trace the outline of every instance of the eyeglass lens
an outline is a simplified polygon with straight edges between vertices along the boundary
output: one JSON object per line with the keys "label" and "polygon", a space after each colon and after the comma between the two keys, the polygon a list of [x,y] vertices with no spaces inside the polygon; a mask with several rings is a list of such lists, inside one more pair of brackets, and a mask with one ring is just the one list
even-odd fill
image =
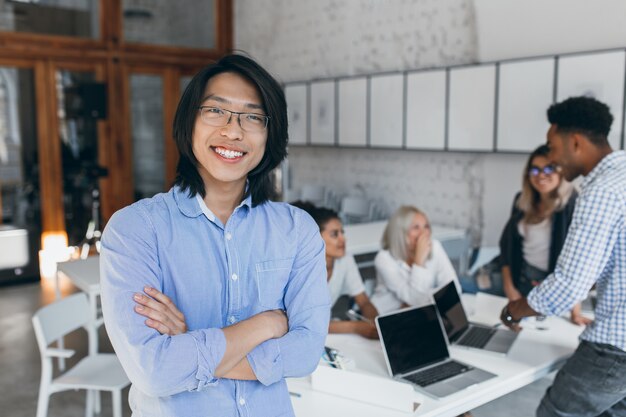
{"label": "eyeglass lens", "polygon": [[529,170],[529,174],[534,177],[534,176],[538,176],[540,173],[544,173],[545,175],[549,175],[555,172],[556,170],[555,166],[553,165],[547,165],[543,167],[543,168],[535,166],[531,166]]}
{"label": "eyeglass lens", "polygon": [[251,132],[259,132],[266,129],[269,117],[268,116],[255,113],[241,113],[231,111],[217,107],[207,106],[202,106],[200,109],[202,120],[207,124],[216,127],[220,127],[225,126],[230,123],[233,117],[237,118],[240,126],[244,131]]}

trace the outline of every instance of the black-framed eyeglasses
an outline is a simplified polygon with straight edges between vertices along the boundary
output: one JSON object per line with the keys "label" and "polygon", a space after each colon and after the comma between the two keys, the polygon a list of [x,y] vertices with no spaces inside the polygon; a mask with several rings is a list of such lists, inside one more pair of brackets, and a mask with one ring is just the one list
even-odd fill
{"label": "black-framed eyeglasses", "polygon": [[542,173],[546,175],[550,175],[556,172],[557,172],[557,167],[554,165],[547,165],[543,167],[533,166],[531,166],[528,171],[529,176],[534,177],[538,176],[541,172]]}
{"label": "black-framed eyeglasses", "polygon": [[200,106],[199,109],[202,121],[208,125],[215,127],[222,127],[229,124],[233,115],[236,115],[240,127],[245,131],[251,133],[256,133],[263,132],[267,127],[270,117],[266,115],[256,113],[244,112],[236,112],[213,106]]}

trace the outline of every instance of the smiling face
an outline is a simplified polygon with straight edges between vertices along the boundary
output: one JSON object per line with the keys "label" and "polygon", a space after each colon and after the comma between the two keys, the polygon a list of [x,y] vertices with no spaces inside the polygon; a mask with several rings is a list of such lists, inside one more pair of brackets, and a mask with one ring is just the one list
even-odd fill
{"label": "smiling face", "polygon": [[422,234],[426,233],[430,234],[431,230],[430,224],[427,218],[423,215],[419,213],[416,213],[413,218],[409,227],[407,234],[407,248],[410,253],[414,252],[416,247],[417,240]]}
{"label": "smiling face", "polygon": [[339,258],[344,256],[346,247],[344,231],[341,221],[339,219],[333,218],[327,222],[323,227],[321,234],[326,246],[326,257]]}
{"label": "smiling face", "polygon": [[[541,156],[535,156],[530,163],[532,173],[528,173],[530,184],[539,194],[547,194],[555,190],[560,185],[560,175],[554,170],[548,174],[544,173],[544,168],[548,167],[552,167],[552,163],[547,157]],[[534,175],[537,171],[539,175]]]}
{"label": "smiling face", "polygon": [[[239,185],[243,188],[249,172],[257,166],[263,157],[267,138],[267,129],[259,132],[251,132],[242,130],[237,115],[233,114],[228,124],[221,127],[212,126],[203,121],[199,110],[194,124],[192,144],[194,155],[198,162],[198,171],[203,180],[205,185]],[[208,81],[205,89],[201,106],[211,106],[234,112],[243,112],[265,114],[259,93],[255,85],[245,78],[235,73],[226,72],[214,76]]]}

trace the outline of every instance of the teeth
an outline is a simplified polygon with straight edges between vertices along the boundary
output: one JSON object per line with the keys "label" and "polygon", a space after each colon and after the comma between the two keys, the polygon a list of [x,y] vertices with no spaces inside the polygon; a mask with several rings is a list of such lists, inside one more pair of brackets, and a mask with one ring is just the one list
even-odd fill
{"label": "teeth", "polygon": [[243,152],[241,152],[219,148],[215,148],[215,152],[216,152],[222,156],[229,159],[234,159],[234,158],[243,156]]}

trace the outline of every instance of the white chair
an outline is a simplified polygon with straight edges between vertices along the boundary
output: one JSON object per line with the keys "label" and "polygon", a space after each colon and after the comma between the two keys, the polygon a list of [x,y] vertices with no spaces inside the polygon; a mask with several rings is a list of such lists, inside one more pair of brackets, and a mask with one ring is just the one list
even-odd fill
{"label": "white chair", "polygon": [[122,417],[122,389],[130,383],[115,354],[97,354],[86,356],[71,368],[57,377],[53,379],[53,357],[62,358],[68,358],[74,355],[74,350],[48,347],[51,343],[79,328],[90,326],[91,316],[88,300],[84,293],[78,293],[62,299],[39,309],[32,319],[36,337],[42,360],[42,371],[36,417],[47,417],[49,398],[51,394],[61,391],[83,389],[87,389],[86,413],[87,417],[93,416],[95,405],[94,399],[96,391],[110,391],[112,395],[113,417]]}
{"label": "white chair", "polygon": [[369,221],[370,217],[370,204],[368,200],[362,197],[350,196],[342,198],[340,215],[344,224],[360,223]]}
{"label": "white chair", "polygon": [[307,201],[317,206],[326,206],[326,189],[324,186],[314,185],[304,185],[301,189],[299,198],[304,201]]}

